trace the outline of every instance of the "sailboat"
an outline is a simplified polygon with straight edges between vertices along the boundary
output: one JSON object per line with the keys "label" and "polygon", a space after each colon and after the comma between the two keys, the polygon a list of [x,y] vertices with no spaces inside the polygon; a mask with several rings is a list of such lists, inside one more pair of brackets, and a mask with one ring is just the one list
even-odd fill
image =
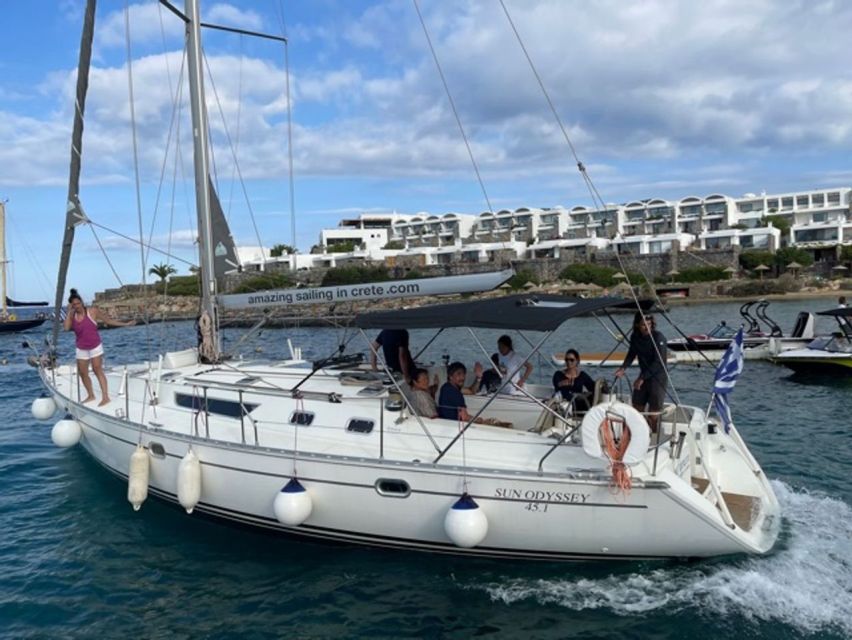
{"label": "sailboat", "polygon": [[[199,11],[197,0],[185,0],[191,92],[202,291],[199,346],[165,353],[155,360],[106,370],[110,387],[118,391],[104,407],[81,403],[76,367],[42,357],[39,370],[47,395],[32,402],[33,415],[45,421],[62,414],[50,433],[54,443],[67,448],[79,444],[106,469],[126,483],[128,500],[137,511],[151,495],[197,513],[287,535],[381,547],[466,556],[557,560],[692,557],[767,553],[775,545],[780,526],[780,507],[767,478],[732,424],[728,430],[701,408],[672,403],[656,416],[659,429],[653,435],[647,419],[620,396],[598,388],[589,413],[578,415],[529,391],[509,423],[500,419],[498,396],[517,372],[512,370],[492,396],[477,396],[470,419],[446,419],[416,412],[404,384],[386,363],[374,373],[348,362],[322,362],[306,367],[295,348],[291,359],[271,363],[222,359],[217,332],[217,304],[291,304],[284,293],[270,292],[240,300],[217,294],[215,258],[220,240],[213,238],[206,121],[204,112]],[[459,332],[459,340],[480,345],[476,330],[493,329],[537,334],[531,357],[561,324],[632,304],[617,298],[584,299],[528,294],[361,314],[354,321],[369,347],[366,331],[420,329]],[[78,206],[72,169],[70,210]],[[87,65],[82,53],[79,80],[84,82]]]}
{"label": "sailboat", "polygon": [[48,306],[48,302],[21,302],[10,299],[7,295],[7,264],[5,236],[5,223],[6,219],[5,202],[0,201],[0,333],[22,332],[42,325],[47,319],[47,315],[41,312],[37,312],[26,317],[19,317],[13,309]]}

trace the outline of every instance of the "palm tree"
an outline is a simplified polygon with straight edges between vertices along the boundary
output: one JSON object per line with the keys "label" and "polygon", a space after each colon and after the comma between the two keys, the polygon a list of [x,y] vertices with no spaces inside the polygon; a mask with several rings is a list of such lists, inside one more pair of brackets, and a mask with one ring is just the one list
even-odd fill
{"label": "palm tree", "polygon": [[177,272],[173,265],[163,263],[155,265],[149,269],[149,274],[157,276],[159,278],[161,283],[164,283],[168,276],[173,274]]}

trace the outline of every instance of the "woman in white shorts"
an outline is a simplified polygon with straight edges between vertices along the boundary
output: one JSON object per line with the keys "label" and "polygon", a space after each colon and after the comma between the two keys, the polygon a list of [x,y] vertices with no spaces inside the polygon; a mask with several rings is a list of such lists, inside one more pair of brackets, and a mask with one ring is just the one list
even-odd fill
{"label": "woman in white shorts", "polygon": [[135,321],[122,322],[111,319],[105,313],[99,313],[97,308],[93,307],[89,308],[85,307],[77,290],[72,288],[68,299],[69,310],[64,322],[64,330],[74,330],[76,341],[76,352],[77,368],[80,379],[87,393],[83,403],[90,402],[95,399],[92,383],[88,371],[90,362],[94,373],[98,380],[102,393],[102,399],[99,406],[104,406],[110,402],[106,377],[103,370],[103,345],[97,329],[97,322],[100,321],[111,326],[129,326],[134,325]]}

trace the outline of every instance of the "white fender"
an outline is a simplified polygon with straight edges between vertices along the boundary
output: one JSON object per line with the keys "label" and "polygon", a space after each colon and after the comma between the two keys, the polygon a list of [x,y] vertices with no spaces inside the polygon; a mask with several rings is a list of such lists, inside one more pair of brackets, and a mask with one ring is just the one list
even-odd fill
{"label": "white fender", "polygon": [[147,451],[140,443],[131,456],[129,466],[127,499],[133,507],[134,511],[138,511],[146,499],[148,494],[150,458]]}
{"label": "white fender", "polygon": [[584,450],[588,455],[597,458],[606,458],[600,438],[600,425],[608,417],[618,416],[625,421],[631,433],[631,440],[624,454],[622,462],[629,465],[639,462],[645,458],[650,441],[650,430],[647,422],[641,413],[628,404],[619,402],[597,404],[586,413],[581,426],[581,437]]}
{"label": "white fender", "polygon": [[465,492],[453,505],[448,511],[445,517],[444,528],[447,535],[456,546],[464,548],[471,548],[476,546],[484,540],[488,532],[488,520],[483,511],[470,495]]}
{"label": "white fender", "polygon": [[34,418],[42,421],[49,420],[56,413],[57,407],[53,398],[47,394],[43,394],[34,400],[31,406],[31,411]]}
{"label": "white fender", "polygon": [[287,526],[297,526],[303,523],[310,515],[312,511],[312,499],[301,483],[294,477],[280,490],[274,499],[273,510],[278,521]]}
{"label": "white fender", "polygon": [[201,466],[199,460],[191,448],[179,464],[178,472],[177,487],[178,501],[185,509],[190,515],[200,499],[201,493]]}
{"label": "white fender", "polygon": [[82,430],[81,426],[70,414],[66,414],[66,416],[55,424],[51,431],[51,438],[54,444],[59,447],[65,448],[73,446],[79,442],[82,436]]}

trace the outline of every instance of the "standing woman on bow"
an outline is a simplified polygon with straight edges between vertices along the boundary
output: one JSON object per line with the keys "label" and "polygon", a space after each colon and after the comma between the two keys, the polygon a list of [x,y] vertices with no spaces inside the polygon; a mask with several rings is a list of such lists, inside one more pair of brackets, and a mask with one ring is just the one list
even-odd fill
{"label": "standing woman on bow", "polygon": [[64,327],[66,331],[73,330],[76,338],[76,357],[78,374],[87,393],[83,403],[92,402],[95,398],[92,383],[88,373],[90,361],[94,373],[98,380],[102,394],[102,399],[98,406],[104,406],[110,402],[107,382],[103,369],[103,358],[104,350],[97,326],[98,320],[109,326],[130,326],[135,325],[135,321],[122,322],[114,320],[94,307],[86,307],[76,289],[71,288],[68,300],[69,310],[64,321]]}

